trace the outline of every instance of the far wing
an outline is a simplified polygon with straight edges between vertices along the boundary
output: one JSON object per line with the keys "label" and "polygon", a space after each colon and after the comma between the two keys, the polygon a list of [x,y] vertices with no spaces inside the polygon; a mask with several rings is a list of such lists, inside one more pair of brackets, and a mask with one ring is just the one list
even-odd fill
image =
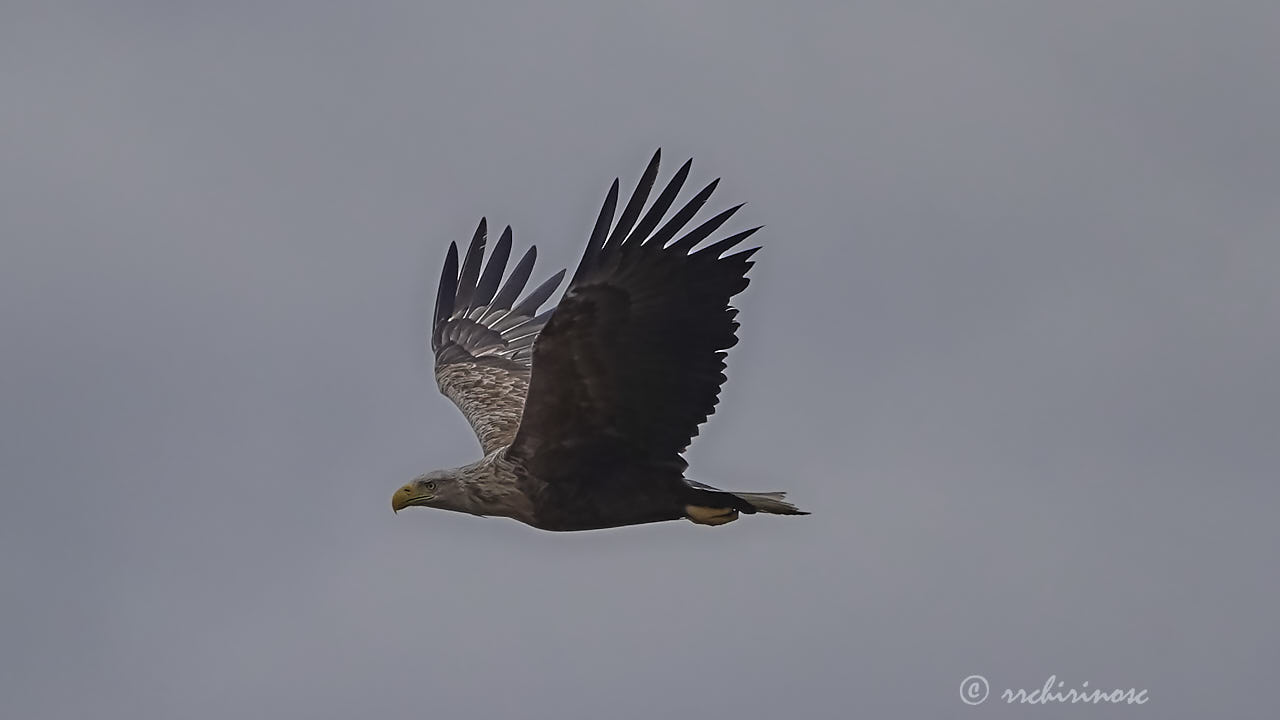
{"label": "far wing", "polygon": [[562,300],[534,344],[532,378],[522,420],[512,449],[533,472],[550,479],[616,462],[684,469],[682,454],[700,425],[713,412],[724,376],[726,349],[736,344],[737,312],[728,302],[749,283],[745,276],[756,248],[722,256],[756,230],[744,231],[695,250],[741,206],[728,209],[693,229],[683,231],[717,185],[711,182],[663,224],[663,220],[689,171],[689,162],[680,169],[646,212],[644,206],[659,169],[656,153],[615,225],[613,220],[618,198],[617,180],[610,190],[582,260]]}
{"label": "far wing", "polygon": [[521,417],[529,381],[532,344],[552,311],[537,315],[539,309],[560,284],[566,271],[561,270],[516,303],[530,276],[536,257],[536,247],[531,247],[518,262],[505,283],[500,283],[511,251],[511,229],[507,226],[486,263],[482,263],[486,239],[486,221],[482,218],[459,269],[457,244],[451,242],[442,272],[435,307],[431,344],[435,360],[435,376],[442,393],[454,402],[471,425],[486,454],[512,442]]}

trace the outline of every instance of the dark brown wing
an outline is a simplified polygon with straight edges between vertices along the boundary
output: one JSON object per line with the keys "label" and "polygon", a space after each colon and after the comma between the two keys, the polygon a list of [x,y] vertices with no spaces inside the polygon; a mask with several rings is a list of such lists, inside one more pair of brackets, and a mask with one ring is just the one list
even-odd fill
{"label": "dark brown wing", "polygon": [[658,170],[659,157],[656,153],[615,225],[613,219],[618,197],[618,181],[611,187],[583,257],[565,295],[534,344],[532,378],[522,420],[512,450],[532,472],[548,479],[573,473],[575,465],[597,469],[610,458],[684,470],[684,461],[680,456],[716,404],[725,369],[725,350],[736,343],[736,310],[729,306],[730,298],[748,286],[745,276],[756,248],[722,256],[758,229],[747,230],[692,251],[741,206],[726,210],[674,240],[710,196],[717,182],[710,183],[663,224],[663,219],[688,174],[691,161],[680,168],[650,208],[641,214]]}
{"label": "dark brown wing", "polygon": [[435,360],[435,374],[440,390],[456,404],[472,426],[486,454],[511,443],[519,423],[529,380],[532,344],[551,313],[536,313],[562,281],[565,271],[559,271],[519,302],[515,302],[529,278],[536,258],[536,246],[528,250],[499,289],[512,244],[510,227],[506,228],[481,272],[486,236],[486,221],[482,218],[459,270],[457,244],[451,242],[442,273],[435,307],[431,344]]}

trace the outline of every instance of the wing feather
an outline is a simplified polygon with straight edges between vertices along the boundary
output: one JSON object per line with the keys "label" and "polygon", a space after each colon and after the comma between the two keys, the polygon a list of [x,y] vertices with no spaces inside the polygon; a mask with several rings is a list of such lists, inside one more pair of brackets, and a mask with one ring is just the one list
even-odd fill
{"label": "wing feather", "polygon": [[562,281],[566,271],[560,270],[527,295],[512,311],[512,316],[533,316],[538,310],[556,290]]}
{"label": "wing feather", "polygon": [[644,172],[636,188],[609,236],[606,245],[614,245],[626,238],[639,217],[645,202],[657,176],[660,162],[660,151],[656,151]]}
{"label": "wing feather", "polygon": [[432,347],[436,350],[440,339],[440,332],[444,330],[446,320],[452,315],[457,288],[458,256],[457,244],[451,241],[446,257],[438,287],[433,319]]}
{"label": "wing feather", "polygon": [[677,196],[691,169],[692,158],[684,163],[681,167],[673,176],[666,187],[631,233],[631,237],[638,238],[642,240],[649,237],[665,215]]}
{"label": "wing feather", "polygon": [[611,223],[619,192],[619,180],[615,178],[608,192],[603,206],[598,216],[581,261],[571,281],[571,285],[578,280],[581,275],[595,260],[596,256],[600,253]]}
{"label": "wing feather", "polygon": [[471,301],[475,294],[476,284],[480,269],[486,242],[487,228],[486,219],[482,218],[474,234],[463,261],[460,275],[458,279],[457,288],[456,306],[464,310],[470,307]]}
{"label": "wing feather", "polygon": [[468,309],[472,310],[489,305],[497,291],[510,254],[512,243],[512,232],[510,226],[507,226],[490,256],[483,271]]}
{"label": "wing feather", "polygon": [[499,292],[493,299],[490,305],[492,311],[509,310],[527,283],[535,263],[537,255],[536,246],[531,246],[524,254]]}
{"label": "wing feather", "polygon": [[719,178],[710,183],[697,194],[660,229],[651,237],[643,242],[662,247],[685,226],[705,203],[718,185]]}

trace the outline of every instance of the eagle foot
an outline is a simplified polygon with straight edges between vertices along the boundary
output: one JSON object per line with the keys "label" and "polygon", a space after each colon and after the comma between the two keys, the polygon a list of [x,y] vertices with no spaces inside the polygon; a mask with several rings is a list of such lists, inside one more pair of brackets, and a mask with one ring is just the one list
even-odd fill
{"label": "eagle foot", "polygon": [[685,505],[686,518],[695,523],[712,526],[722,525],[737,520],[739,513],[738,509],[731,508],[717,508],[689,505]]}

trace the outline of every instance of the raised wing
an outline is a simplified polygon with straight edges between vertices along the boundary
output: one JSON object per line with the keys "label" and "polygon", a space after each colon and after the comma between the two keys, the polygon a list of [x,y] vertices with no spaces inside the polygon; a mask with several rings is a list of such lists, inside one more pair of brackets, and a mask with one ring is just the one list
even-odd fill
{"label": "raised wing", "polygon": [[435,306],[431,344],[435,359],[435,376],[442,393],[454,402],[470,423],[486,454],[512,442],[521,417],[529,382],[532,344],[552,312],[537,313],[561,282],[566,270],[559,271],[516,303],[530,276],[536,259],[536,247],[531,247],[517,263],[505,283],[501,282],[512,247],[511,228],[507,227],[484,264],[487,226],[482,218],[459,269],[457,244],[451,242],[442,272]]}
{"label": "raised wing", "polygon": [[611,186],[586,250],[565,295],[534,344],[532,381],[513,450],[538,476],[550,479],[589,472],[614,461],[685,469],[681,454],[715,407],[724,376],[726,349],[736,344],[737,310],[729,306],[730,298],[745,288],[754,248],[723,256],[759,228],[743,231],[693,251],[742,206],[731,207],[687,232],[683,229],[711,195],[718,181],[712,182],[663,222],[688,174],[691,161],[681,167],[646,212],[644,207],[656,177],[661,153],[656,153],[618,219],[613,222],[618,196],[618,180]]}

